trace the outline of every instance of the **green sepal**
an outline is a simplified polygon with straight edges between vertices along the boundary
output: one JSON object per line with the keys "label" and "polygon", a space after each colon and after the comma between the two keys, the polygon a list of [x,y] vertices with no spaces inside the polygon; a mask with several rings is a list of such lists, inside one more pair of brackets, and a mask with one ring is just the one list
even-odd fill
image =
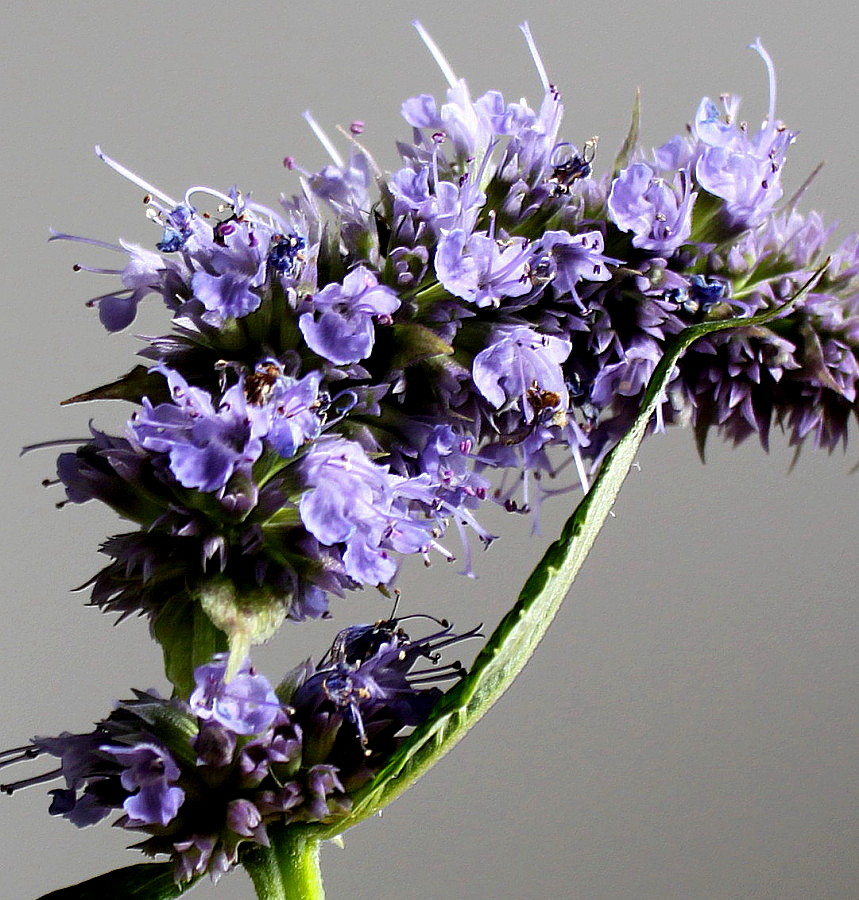
{"label": "green sepal", "polygon": [[417,323],[395,324],[392,329],[393,333],[393,351],[390,361],[390,369],[403,369],[434,356],[452,355],[455,349],[429,328]]}
{"label": "green sepal", "polygon": [[736,228],[731,228],[726,225],[723,212],[725,205],[725,201],[703,189],[699,189],[692,211],[691,232],[688,243],[705,243],[719,245],[739,233]]}
{"label": "green sepal", "polygon": [[340,225],[338,221],[324,223],[318,249],[317,262],[318,284],[326,284],[340,281],[345,274],[345,267],[340,250]]}
{"label": "green sepal", "polygon": [[123,897],[132,900],[171,900],[185,893],[196,884],[196,880],[179,885],[174,880],[174,866],[170,863],[144,863],[121,868],[69,887],[53,891],[37,899],[40,900],[118,900]]}
{"label": "green sepal", "polygon": [[197,601],[193,600],[188,594],[183,593],[173,597],[166,602],[152,622],[151,630],[156,641],[161,645],[166,675],[174,687],[174,695],[186,699],[194,689],[193,669],[210,661],[213,653],[227,651],[227,636],[215,626]]}
{"label": "green sepal", "polygon": [[193,746],[193,741],[199,733],[199,725],[197,717],[189,710],[178,705],[166,704],[156,695],[135,690],[138,702],[128,709],[149,726],[159,742],[165,746],[176,760],[191,768],[197,765],[197,754]]}
{"label": "green sepal", "polygon": [[629,160],[639,141],[641,104],[641,90],[637,87],[633,106],[631,120],[629,129],[623,144],[618,152],[613,164],[613,177],[617,176],[621,170],[627,167]]}
{"label": "green sepal", "polygon": [[511,610],[506,614],[479,653],[467,675],[441,697],[430,718],[415,729],[403,742],[386,766],[368,784],[353,793],[353,812],[333,825],[318,827],[317,833],[321,839],[331,838],[374,814],[400,795],[455,745],[503,694],[529,659],[546,632],[611,511],[627,473],[633,465],[656,408],[661,401],[680,357],[696,339],[722,330],[761,325],[784,314],[794,302],[811,289],[823,272],[821,267],[787,303],[753,317],[706,321],[683,330],[668,348],[653,373],[632,426],[605,459],[596,479],[526,582]]}
{"label": "green sepal", "polygon": [[166,382],[162,374],[150,372],[145,365],[137,365],[121,378],[102,386],[75,395],[62,401],[60,405],[65,405],[96,400],[124,400],[139,404],[144,396],[149,398],[153,403],[166,402],[170,399]]}

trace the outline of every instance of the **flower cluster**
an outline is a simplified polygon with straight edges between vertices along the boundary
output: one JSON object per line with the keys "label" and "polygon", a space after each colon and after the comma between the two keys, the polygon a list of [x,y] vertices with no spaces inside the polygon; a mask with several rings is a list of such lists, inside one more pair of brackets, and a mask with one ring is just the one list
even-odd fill
{"label": "flower cluster", "polygon": [[374,776],[400,742],[404,731],[423,721],[442,692],[435,684],[457,678],[463,671],[458,663],[439,665],[441,649],[479,634],[477,629],[459,636],[444,622],[435,633],[413,642],[394,619],[343,629],[319,665],[307,661],[290,672],[276,689],[246,661],[231,680],[226,678],[227,659],[223,653],[195,671],[195,689],[187,700],[165,700],[154,693],[136,692],[136,699],[123,701],[90,733],[35,738],[30,745],[0,754],[0,766],[49,754],[60,759],[60,767],[50,772],[1,787],[7,794],[32,784],[65,779],[65,787],[53,789],[50,811],[83,828],[119,811],[115,824],[147,836],[137,847],[149,855],[168,854],[174,861],[177,882],[207,873],[217,877],[236,864],[241,843],[269,844],[267,826],[273,823],[330,823],[350,812],[352,793]]}
{"label": "flower cluster", "polygon": [[[656,424],[692,423],[701,442],[711,426],[736,442],[756,433],[765,446],[772,426],[830,449],[845,440],[859,381],[859,243],[853,235],[826,256],[830,228],[786,199],[781,176],[794,133],[776,118],[774,66],[759,41],[753,45],[769,72],[770,106],[757,130],[739,118],[739,99],[702,100],[687,131],[648,153],[633,138],[606,176],[594,175],[595,137],[577,146],[560,135],[563,108],[526,27],[522,26],[542,84],[541,103],[508,102],[495,90],[474,98],[421,26],[417,28],[450,84],[443,100],[420,94],[401,106],[412,139],[398,143],[402,167],[386,176],[359,140],[364,126],[353,122],[345,157],[307,114],[333,161],[315,173],[286,158],[301,188],[274,210],[239,192],[196,187],[174,199],[100,152],[105,162],[144,191],[151,219],[162,229],[152,247],[88,242],[123,254],[124,262],[118,288],[91,301],[110,332],[128,327],[143,299],[160,296],[173,320],[172,332],[148,340],[145,365],[81,398],[118,397],[139,404],[123,436],[100,433],[59,459],[59,474],[71,502],[100,499],[138,527],[104,543],[111,563],[92,580],[92,600],[103,609],[158,618],[171,603],[200,602],[220,629],[230,632],[233,613],[212,613],[227,583],[239,609],[266,609],[266,625],[244,634],[242,646],[266,638],[281,620],[327,615],[330,597],[361,586],[391,584],[402,554],[464,556],[470,573],[469,534],[490,542],[475,513],[486,499],[518,511],[534,509],[543,494],[538,480],[572,462],[585,491],[592,473],[629,425],[666,344],[687,325],[774,310],[819,276],[811,293],[769,325],[729,329],[700,342],[682,359],[661,402]],[[490,479],[496,468],[514,473],[495,488]]]}
{"label": "flower cluster", "polygon": [[[859,237],[826,251],[832,229],[785,198],[781,174],[795,134],[776,119],[774,66],[759,41],[753,45],[767,67],[771,100],[759,129],[740,120],[738,98],[703,99],[686,132],[647,153],[632,134],[607,175],[593,175],[597,138],[575,145],[560,135],[563,106],[527,29],[522,27],[542,85],[541,103],[509,102],[493,90],[475,99],[420,25],[416,27],[450,85],[443,100],[420,94],[401,106],[412,139],[398,143],[401,167],[382,174],[359,139],[364,125],[352,123],[346,158],[307,113],[332,162],[314,173],[285,158],[301,189],[274,210],[239,191],[196,187],[173,199],[100,151],[103,161],[143,190],[150,218],[161,229],[149,247],[53,234],[123,255],[122,268],[74,267],[119,278],[116,288],[90,301],[108,332],[131,326],[141,302],[159,296],[173,320],[169,334],[145,339],[144,366],[73,399],[121,399],[137,404],[122,435],[100,432],[58,458],[58,474],[70,503],[100,500],[133,524],[101,547],[111,562],[90,581],[93,604],[122,616],[145,614],[164,649],[179,700],[139,692],[86,734],[62,733],[0,755],[0,766],[47,754],[60,758],[59,769],[3,788],[63,778],[50,809],[83,827],[118,811],[118,825],[145,835],[140,849],[172,858],[178,882],[225,871],[238,862],[242,845],[268,845],[270,826],[334,822],[348,815],[355,793],[383,768],[407,731],[428,718],[444,683],[464,673],[459,663],[439,665],[441,650],[479,632],[457,635],[442,621],[435,633],[413,642],[394,619],[343,629],[320,662],[299,665],[276,689],[248,663],[249,647],[270,637],[283,620],[328,615],[329,598],[359,587],[391,585],[402,555],[454,557],[448,533],[452,526],[471,574],[470,539],[492,542],[476,515],[486,500],[519,512],[535,509],[545,492],[539,482],[571,463],[583,487],[636,417],[649,379],[676,334],[702,321],[736,319],[741,323],[696,342],[678,364],[659,403],[656,425],[691,422],[701,445],[712,427],[737,443],[755,433],[766,447],[773,425],[828,450],[845,441],[859,386]],[[190,674],[202,645],[230,647]],[[782,309],[765,327],[741,319]]]}

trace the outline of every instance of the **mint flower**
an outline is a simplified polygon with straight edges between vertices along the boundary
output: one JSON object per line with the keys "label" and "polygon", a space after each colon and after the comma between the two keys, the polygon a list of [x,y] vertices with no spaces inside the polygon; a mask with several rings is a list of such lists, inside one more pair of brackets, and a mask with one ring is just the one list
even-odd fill
{"label": "mint flower", "polygon": [[132,747],[123,748],[108,745],[98,748],[103,752],[115,758],[125,769],[120,776],[120,784],[127,791],[137,791],[124,800],[123,806],[133,826],[158,825],[166,826],[175,818],[185,798],[184,790],[171,784],[179,779],[180,770],[171,756],[162,748],[155,744],[142,743]]}
{"label": "mint flower", "polygon": [[189,705],[199,719],[213,721],[229,731],[239,735],[257,734],[269,727],[276,718],[280,703],[271,686],[265,678],[255,672],[247,659],[239,668],[236,674],[226,683],[225,676],[227,665],[226,653],[215,657],[213,663],[198,668],[195,672],[196,689],[189,699]]}
{"label": "mint flower", "polygon": [[246,397],[241,385],[236,385],[223,395],[217,410],[207,392],[189,385],[178,372],[162,368],[174,403],[153,407],[147,398],[143,398],[143,411],[132,418],[130,428],[134,440],[144,450],[168,454],[170,472],[183,487],[209,492],[223,489],[236,471],[247,470],[259,457],[263,448],[261,440],[254,432],[248,411]]}
{"label": "mint flower", "polygon": [[697,195],[691,189],[691,180],[684,170],[678,171],[671,180],[657,174],[646,163],[637,163],[621,171],[613,182],[608,199],[608,208],[614,223],[623,231],[632,231],[634,235],[632,242],[633,246],[663,254],[677,250],[691,236],[693,204]]}
{"label": "mint flower", "polygon": [[392,289],[378,283],[376,276],[363,266],[359,266],[344,277],[342,285],[335,284],[327,285],[311,301],[313,312],[303,313],[299,319],[299,326],[308,346],[321,356],[338,365],[357,362],[371,355],[375,338],[374,319],[387,322],[401,303]]}

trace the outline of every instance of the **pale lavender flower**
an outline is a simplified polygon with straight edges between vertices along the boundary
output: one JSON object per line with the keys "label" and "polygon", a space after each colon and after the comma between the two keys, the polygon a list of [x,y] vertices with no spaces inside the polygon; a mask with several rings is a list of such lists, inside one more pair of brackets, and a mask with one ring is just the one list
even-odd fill
{"label": "pale lavender flower", "polygon": [[533,248],[534,255],[531,265],[532,272],[542,265],[548,265],[545,278],[550,278],[554,289],[558,295],[570,294],[574,300],[579,300],[576,286],[580,281],[603,282],[611,280],[612,272],[608,264],[617,265],[622,261],[604,255],[604,239],[601,231],[591,231],[579,234],[551,230],[545,232]]}
{"label": "pale lavender flower", "polygon": [[129,747],[103,745],[99,749],[115,758],[124,769],[119,779],[122,786],[128,792],[137,791],[124,800],[123,807],[133,825],[166,825],[175,818],[185,798],[184,790],[172,783],[179,779],[180,768],[165,748],[153,743],[139,743]]}
{"label": "pale lavender flower", "polygon": [[300,315],[299,326],[309,347],[322,357],[338,365],[357,362],[371,355],[375,340],[374,321],[388,321],[401,303],[393,290],[379,283],[376,275],[361,264],[345,276],[342,284],[329,284],[309,300],[312,311]]}
{"label": "pale lavender flower", "polygon": [[443,235],[439,241],[435,261],[435,269],[440,282],[451,294],[473,303],[478,307],[497,306],[507,297],[518,297],[530,292],[532,287],[527,278],[528,263],[531,255],[524,238],[497,240],[490,235],[478,233],[467,235],[462,229],[455,229]]}
{"label": "pale lavender flower", "polygon": [[658,174],[646,163],[636,163],[623,170],[613,181],[607,204],[611,218],[621,231],[633,232],[632,246],[662,254],[671,254],[690,238],[692,209],[696,195],[691,188],[691,180],[683,169],[670,178]]}
{"label": "pale lavender flower", "polygon": [[546,405],[541,399],[551,394],[549,407],[562,413],[567,409],[569,398],[566,382],[561,366],[570,354],[572,343],[559,337],[539,334],[524,326],[497,327],[488,347],[475,356],[473,368],[473,379],[478,390],[496,410],[504,410],[515,406],[520,412],[525,422],[530,424]]}
{"label": "pale lavender flower", "polygon": [[255,671],[247,660],[240,667],[238,671],[229,681],[225,680],[227,665],[227,654],[218,654],[212,663],[199,667],[195,671],[196,688],[189,700],[190,707],[201,720],[212,720],[238,735],[249,735],[258,734],[266,730],[276,718],[280,709],[280,702],[266,678]]}
{"label": "pale lavender flower", "polygon": [[247,470],[262,452],[262,440],[252,430],[244,392],[239,384],[227,390],[216,409],[208,392],[190,385],[178,372],[162,367],[157,367],[167,380],[173,402],[153,405],[144,397],[142,411],[135,414],[130,423],[130,432],[137,444],[145,450],[167,454],[171,473],[185,487],[210,492],[222,490],[236,471]]}
{"label": "pale lavender flower", "polygon": [[237,275],[231,272],[219,275],[211,274],[204,271],[199,271],[194,274],[191,283],[194,296],[206,309],[202,319],[217,325],[230,318],[240,318],[257,309],[262,301],[260,295],[251,290],[253,282],[251,277],[244,275]]}
{"label": "pale lavender flower", "polygon": [[751,133],[738,118],[739,98],[728,95],[723,100],[723,112],[707,97],[701,101],[691,130],[702,146],[695,168],[696,181],[708,192],[726,201],[725,210],[730,224],[736,227],[752,227],[761,223],[782,196],[781,175],[788,147],[797,134],[786,129],[775,117],[776,81],[772,60],[758,39],[751,46],[763,58],[769,77],[769,106],[766,118],[758,131]]}
{"label": "pale lavender flower", "polygon": [[359,582],[374,584],[389,582],[396,570],[396,564],[381,544],[389,521],[393,497],[387,468],[372,463],[357,443],[341,440],[331,440],[318,443],[305,455],[300,465],[303,481],[307,488],[299,500],[299,510],[303,524],[322,544],[329,545],[341,543],[345,545],[343,560],[347,573]]}

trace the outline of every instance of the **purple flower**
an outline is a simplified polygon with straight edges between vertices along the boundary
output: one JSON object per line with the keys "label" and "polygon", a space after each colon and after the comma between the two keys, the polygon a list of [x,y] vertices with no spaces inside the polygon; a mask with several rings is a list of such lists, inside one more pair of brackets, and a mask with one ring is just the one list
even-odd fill
{"label": "purple flower", "polygon": [[292,771],[299,766],[302,754],[302,729],[292,721],[282,708],[269,729],[246,743],[242,748],[238,757],[242,786],[254,787],[260,784],[274,767],[281,772],[286,768]]}
{"label": "purple flower", "polygon": [[240,668],[237,674],[228,682],[224,681],[227,664],[227,654],[217,654],[214,662],[197,668],[194,674],[196,688],[189,700],[191,708],[197,716],[205,721],[212,720],[238,735],[254,735],[265,731],[276,718],[280,709],[280,702],[267,679],[255,671],[247,660]]}
{"label": "purple flower", "polygon": [[111,332],[120,331],[129,325],[136,316],[138,304],[150,293],[160,293],[167,307],[174,310],[178,307],[177,297],[182,297],[185,292],[184,283],[189,271],[184,262],[165,258],[161,255],[138,245],[120,240],[118,244],[114,244],[53,231],[49,240],[66,240],[100,247],[113,251],[126,253],[129,257],[124,269],[100,268],[76,264],[75,270],[120,277],[123,285],[120,289],[92,298],[86,305],[98,308],[100,320],[106,329]]}
{"label": "purple flower", "polygon": [[204,721],[192,743],[197,755],[197,764],[215,767],[223,767],[231,763],[237,746],[236,732],[226,728],[213,718]]}
{"label": "purple flower", "polygon": [[507,178],[519,168],[522,177],[538,178],[544,168],[555,145],[563,111],[558,92],[550,83],[527,25],[521,26],[542,82],[544,96],[539,113],[535,113],[524,101],[506,103],[499,91],[490,91],[472,101],[466,82],[457,78],[448,62],[420,23],[414,24],[448,81],[447,102],[439,107],[433,97],[423,94],[405,101],[402,106],[402,115],[416,131],[416,144],[420,139],[420,130],[431,131],[434,139],[451,143],[459,161],[477,160],[485,164],[499,137],[510,137],[509,147],[500,168]]}
{"label": "purple flower", "polygon": [[531,291],[532,287],[526,276],[530,253],[524,238],[514,238],[504,241],[497,240],[488,235],[479,233],[468,235],[462,229],[455,229],[442,236],[439,241],[435,261],[436,274],[444,288],[455,296],[474,303],[477,307],[498,306],[503,298],[520,296]]}
{"label": "purple flower", "polygon": [[658,176],[650,166],[644,163],[636,163],[623,170],[613,181],[607,204],[611,219],[621,231],[634,233],[633,246],[659,253],[671,253],[687,241],[691,233],[691,213],[696,194],[691,191],[690,179],[684,170],[678,171],[670,182],[664,176]]}
{"label": "purple flower", "polygon": [[[459,676],[462,670],[458,663],[439,665],[439,650],[480,634],[478,629],[457,636],[447,625],[439,632],[414,641],[398,626],[403,620],[392,619],[372,626],[354,626],[339,633],[325,660],[299,686],[292,698],[296,719],[303,724],[307,748],[329,748],[336,741],[346,744],[341,749],[344,768],[351,768],[368,756],[387,748],[391,739],[404,728],[420,724],[442,692],[434,685]],[[433,662],[433,669],[415,670],[420,661]],[[342,723],[348,723],[347,735],[340,737]]]}
{"label": "purple flower", "polygon": [[439,651],[480,632],[455,635],[446,623],[438,633],[412,642],[396,618],[386,622],[346,629],[316,668],[308,661],[286,675],[279,689],[290,705],[283,706],[266,679],[245,664],[231,682],[224,684],[225,653],[195,671],[196,688],[187,703],[137,691],[135,699],[117,702],[115,710],[89,734],[39,738],[26,746],[0,752],[0,767],[20,763],[49,752],[62,760],[62,768],[2,787],[7,792],[66,776],[67,789],[52,790],[51,813],[64,815],[79,826],[90,825],[116,809],[124,812],[115,825],[146,835],[136,846],[148,855],[168,854],[175,864],[177,880],[208,873],[215,879],[238,863],[240,845],[247,840],[268,847],[268,825],[296,822],[330,822],[350,812],[352,791],[366,783],[385,764],[404,731],[423,720],[441,693],[437,685],[462,675],[460,664],[439,665]]}
{"label": "purple flower", "polygon": [[648,335],[644,334],[624,350],[623,358],[617,362],[604,364],[594,379],[589,400],[599,408],[609,406],[616,397],[636,397],[644,390],[663,352],[658,342]]}
{"label": "purple flower", "polygon": [[178,882],[187,882],[196,876],[203,875],[208,871],[212,871],[212,877],[216,878],[225,873],[230,866],[224,864],[223,851],[215,852],[218,843],[218,835],[210,835],[194,834],[190,838],[173,842],[172,846],[175,856],[175,877]]}
{"label": "purple flower", "polygon": [[398,309],[400,302],[394,291],[378,283],[377,276],[361,264],[346,275],[342,284],[329,284],[311,299],[312,311],[300,315],[299,326],[309,347],[318,354],[333,363],[340,365],[357,362],[369,357],[374,345],[374,317],[390,322],[390,316]]}
{"label": "purple flower", "polygon": [[393,211],[398,241],[404,244],[414,243],[420,236],[425,242],[427,227],[434,238],[454,228],[461,228],[469,234],[474,227],[478,215],[486,200],[486,196],[480,189],[475,177],[479,172],[472,163],[463,178],[456,181],[440,180],[436,162],[416,163],[418,169],[405,168],[392,175],[389,187],[394,198]]}
{"label": "purple flower", "polygon": [[308,771],[307,780],[306,807],[307,806],[306,816],[309,821],[328,821],[334,813],[348,811],[348,801],[344,805],[342,796],[345,790],[338,777],[337,768],[330,765],[315,765]]}
{"label": "purple flower", "polygon": [[554,289],[559,295],[568,294],[578,300],[576,285],[581,281],[603,282],[611,279],[612,275],[607,264],[618,264],[622,261],[604,256],[604,240],[601,231],[592,231],[574,235],[564,231],[546,231],[533,248],[534,256],[531,265],[532,273],[541,266],[548,265],[546,277],[551,277]]}
{"label": "purple flower", "polygon": [[[366,226],[367,211],[369,207],[368,190],[374,180],[366,154],[356,147],[351,147],[349,161],[345,163],[335,154],[335,164],[326,166],[322,170],[307,177],[308,185],[313,194],[327,202],[334,211],[342,217],[347,226],[358,225],[361,229]],[[304,117],[318,134],[323,133],[307,111]],[[326,137],[326,143],[330,150],[332,146]]]}
{"label": "purple flower", "polygon": [[393,486],[387,468],[371,462],[358,443],[338,439],[319,442],[306,453],[299,466],[306,489],[299,500],[299,511],[303,524],[322,544],[329,545],[340,543],[346,545],[343,560],[347,573],[357,581],[370,584],[387,583],[396,572],[396,565],[382,545],[392,520]]}
{"label": "purple flower", "polygon": [[257,364],[253,372],[241,381],[254,436],[262,437],[283,457],[289,459],[304,445],[318,436],[322,425],[320,414],[321,401],[319,395],[322,373],[317,371],[309,373],[299,380],[285,374],[279,361],[269,358]]}
{"label": "purple flower", "polygon": [[135,414],[130,423],[130,431],[139,445],[146,450],[168,454],[170,471],[182,486],[208,492],[222,490],[236,470],[247,470],[262,452],[262,442],[251,428],[245,396],[240,384],[228,389],[216,410],[207,391],[189,385],[179,373],[164,367],[156,367],[167,379],[173,402],[154,406],[144,397],[142,411]]}
{"label": "purple flower", "polygon": [[170,785],[180,777],[180,769],[169,753],[164,748],[152,743],[140,743],[130,747],[102,746],[100,750],[113,756],[124,768],[119,781],[126,791],[138,791],[126,798],[123,807],[134,825],[166,825],[175,818],[185,798],[184,789]]}
{"label": "purple flower", "polygon": [[457,155],[464,159],[482,157],[495,133],[491,111],[493,107],[492,98],[481,98],[474,103],[464,79],[454,82],[447,92],[447,102],[438,107],[434,98],[425,94],[406,100],[402,105],[401,111],[404,119],[416,129],[425,129],[444,136],[452,145]]}
{"label": "purple flower", "polygon": [[421,219],[428,220],[434,217],[436,209],[436,198],[429,186],[430,170],[429,165],[425,165],[416,170],[411,168],[402,168],[389,177],[388,187],[394,199],[394,215],[398,217],[408,212],[414,213]]}
{"label": "purple flower", "polygon": [[78,735],[63,731],[58,737],[35,737],[33,743],[39,752],[46,752],[61,759],[61,774],[64,778],[69,789],[75,790],[83,784],[88,776],[93,754],[103,742],[105,735],[97,730],[91,733]]}
{"label": "purple flower", "polygon": [[492,343],[475,357],[473,367],[473,379],[478,390],[496,410],[504,410],[517,406],[527,424],[531,422],[547,407],[563,413],[569,405],[569,395],[561,365],[569,356],[572,346],[569,341],[550,335],[540,335],[524,325],[495,329]]}
{"label": "purple flower", "polygon": [[237,835],[250,839],[264,846],[269,844],[265,827],[262,823],[262,816],[258,808],[250,801],[246,799],[235,799],[228,804],[226,820],[228,828]]}
{"label": "purple flower", "polygon": [[430,433],[419,458],[420,470],[429,476],[433,484],[438,486],[439,495],[454,506],[474,506],[485,498],[490,487],[490,482],[474,471],[474,442],[472,438],[459,434],[450,425],[436,425]]}
{"label": "purple flower", "polygon": [[769,78],[769,106],[766,119],[757,132],[751,134],[738,118],[739,98],[727,95],[723,100],[724,112],[720,113],[718,108],[707,96],[701,100],[691,131],[703,147],[695,167],[696,179],[706,191],[726,201],[725,210],[733,226],[752,227],[761,223],[771,212],[783,193],[780,178],[788,147],[797,134],[788,130],[775,118],[775,73],[772,61],[758,39],[752,46],[765,62]]}
{"label": "purple flower", "polygon": [[217,325],[230,318],[240,318],[257,309],[261,302],[261,296],[250,289],[252,282],[250,277],[229,272],[221,275],[214,275],[204,271],[198,271],[193,277],[191,282],[194,295],[208,311],[203,316],[203,320]]}

